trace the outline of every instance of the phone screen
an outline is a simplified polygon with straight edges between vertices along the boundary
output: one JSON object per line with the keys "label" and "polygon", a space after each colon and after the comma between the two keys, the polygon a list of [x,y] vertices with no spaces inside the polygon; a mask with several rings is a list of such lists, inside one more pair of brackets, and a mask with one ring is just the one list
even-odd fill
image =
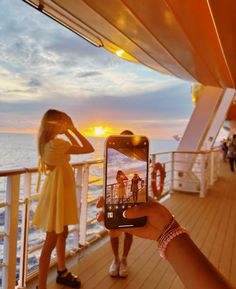
{"label": "phone screen", "polygon": [[105,209],[105,225],[108,229],[112,229],[128,227],[135,227],[144,226],[146,221],[146,217],[135,219],[127,219],[123,217],[123,212],[127,209],[147,201],[148,197],[148,176],[149,154],[149,142],[147,138],[143,136],[131,135],[120,135],[116,136],[111,136],[107,138],[105,149]]}

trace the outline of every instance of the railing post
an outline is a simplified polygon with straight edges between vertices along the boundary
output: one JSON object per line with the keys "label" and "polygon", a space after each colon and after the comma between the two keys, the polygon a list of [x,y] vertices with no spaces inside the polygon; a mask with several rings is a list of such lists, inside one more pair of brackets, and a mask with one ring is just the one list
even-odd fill
{"label": "railing post", "polygon": [[220,156],[220,152],[218,149],[217,154],[216,169],[216,179],[217,179],[220,173],[220,165],[221,161]]}
{"label": "railing post", "polygon": [[110,203],[113,204],[114,202],[114,185],[113,183],[110,187]]}
{"label": "railing post", "polygon": [[215,178],[214,176],[215,174],[215,167],[214,154],[215,154],[213,150],[211,150],[210,153],[210,186],[213,186]]}
{"label": "railing post", "polygon": [[24,178],[24,201],[22,213],[21,234],[21,249],[20,268],[20,272],[18,284],[18,288],[26,288],[26,284],[28,269],[28,238],[29,224],[29,220],[30,202],[29,202],[31,191],[31,174],[29,173],[25,173]]}
{"label": "railing post", "polygon": [[202,153],[201,156],[201,163],[200,167],[201,171],[200,178],[200,197],[204,197],[205,195],[205,160],[206,158],[204,153]]}
{"label": "railing post", "polygon": [[19,195],[20,175],[12,175],[7,177],[7,181],[6,200],[7,204],[5,211],[5,230],[7,237],[4,238],[4,242],[3,249],[4,247],[3,258],[3,262],[7,265],[3,269],[3,273],[2,288],[11,289],[15,288],[16,280],[16,266],[17,246],[18,224],[18,215],[19,199]]}
{"label": "railing post", "polygon": [[75,225],[75,226],[76,232],[75,230],[73,241],[74,239],[74,244],[75,248],[77,248],[79,243],[79,239],[80,225],[79,226],[80,221],[81,205],[81,196],[82,192],[83,172],[83,166],[79,166],[76,170],[75,180],[76,182],[76,191],[77,207],[78,217],[79,223]]}
{"label": "railing post", "polygon": [[89,174],[89,166],[90,165],[86,164],[83,166],[82,181],[81,202],[80,219],[80,234],[79,243],[81,246],[85,246],[86,244],[86,238],[87,220],[87,194],[88,190]]}
{"label": "railing post", "polygon": [[156,162],[156,154],[152,154],[151,157],[151,167],[149,162],[149,173],[150,171],[149,176],[149,184],[148,191],[152,192],[151,181],[151,173],[153,170],[153,168]]}
{"label": "railing post", "polygon": [[171,152],[171,181],[170,190],[171,194],[173,192],[174,184],[174,161],[175,153],[173,152]]}
{"label": "railing post", "polygon": [[156,154],[152,154],[151,160],[152,164],[152,168],[155,164],[156,162]]}

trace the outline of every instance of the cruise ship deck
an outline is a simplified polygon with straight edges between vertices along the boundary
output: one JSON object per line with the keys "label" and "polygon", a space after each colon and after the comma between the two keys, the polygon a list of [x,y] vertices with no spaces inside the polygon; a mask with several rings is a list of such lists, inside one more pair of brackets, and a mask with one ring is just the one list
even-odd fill
{"label": "cruise ship deck", "polygon": [[[176,217],[179,222],[188,229],[192,238],[210,260],[235,286],[236,284],[236,194],[235,190],[236,184],[236,173],[230,172],[228,163],[222,163],[221,165],[219,178],[212,188],[209,189],[206,197],[200,198],[198,194],[179,193],[175,192],[164,203]],[[112,257],[110,245],[107,238],[105,236],[105,243],[99,248],[93,251],[85,257],[77,256],[75,262],[76,264],[72,266],[71,270],[80,276],[82,283],[82,288],[87,289],[95,288],[100,289],[114,288],[139,289],[143,288],[148,289],[156,288],[165,289],[183,289],[183,285],[167,261],[162,260],[159,256],[156,243],[152,241],[135,238],[128,260],[129,264],[129,275],[126,279],[116,278],[111,278],[108,274],[108,270]],[[48,285],[50,289],[61,289],[68,287],[56,285],[55,281],[50,281]],[[27,289],[35,288],[35,280],[27,285]],[[49,277],[50,280],[55,280],[55,271]]]}
{"label": "cruise ship deck", "polygon": [[[44,0],[22,0],[31,6],[53,19],[98,48],[103,48],[126,60],[144,65],[165,75],[170,75],[195,84],[192,91],[195,107],[176,151],[152,156],[152,166],[158,162],[166,165],[165,169],[168,176],[165,180],[167,191],[177,188],[186,193],[174,192],[164,203],[170,209],[180,223],[188,229],[193,239],[220,271],[236,285],[236,215],[235,201],[236,173],[231,173],[228,164],[222,163],[219,179],[216,156],[213,147],[221,128],[225,127],[229,132],[229,139],[236,131],[236,53],[235,22],[236,1],[214,1],[210,0],[186,1],[157,0],[143,1],[138,6],[135,0],[109,1],[78,0],[74,1]],[[22,168],[24,169],[0,172],[2,183],[3,198],[0,202],[0,208],[4,217],[0,234],[2,253],[0,268],[0,276],[2,288],[13,289],[16,283],[15,276],[18,268],[17,276],[18,288],[35,288],[37,280],[28,281],[32,276],[27,262],[30,254],[41,248],[36,239],[29,245],[28,238],[31,228],[30,221],[39,195],[35,189],[37,169]],[[160,259],[155,242],[135,238],[128,260],[130,272],[127,279],[113,279],[107,274],[112,257],[108,236],[90,246],[86,250],[81,250],[79,254],[69,260],[67,267],[80,276],[83,288],[120,288],[144,289],[159,288],[184,288],[168,262]],[[103,161],[92,161],[74,165],[77,187],[76,191],[81,223],[73,229],[73,240],[77,249],[77,244],[85,245],[87,241],[87,225],[96,220],[95,215],[88,221],[87,209],[89,185],[95,181],[90,178],[90,167]],[[55,285],[55,267],[48,277],[48,289],[67,288]],[[182,95],[175,92],[174,103],[178,102]],[[162,118],[157,112],[153,121],[158,123]],[[45,26],[44,22],[39,22],[38,28]],[[19,219],[19,211],[23,222],[15,222]],[[161,159],[168,155],[168,161]],[[25,22],[30,28],[31,22]],[[178,131],[178,122],[174,131]],[[23,37],[25,31],[20,31]],[[35,265],[37,274],[37,259]]]}

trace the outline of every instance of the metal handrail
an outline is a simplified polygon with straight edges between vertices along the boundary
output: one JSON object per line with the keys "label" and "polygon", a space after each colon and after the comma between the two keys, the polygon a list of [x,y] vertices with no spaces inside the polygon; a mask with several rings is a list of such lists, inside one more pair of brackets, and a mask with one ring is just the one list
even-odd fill
{"label": "metal handrail", "polygon": [[[6,177],[12,175],[18,175],[28,173],[37,173],[38,171],[38,167],[26,168],[25,166],[24,168],[16,169],[4,170],[0,170],[0,177]],[[72,167],[77,168],[75,167],[80,167],[86,165],[92,165],[102,163],[104,162],[103,159],[98,159],[100,160],[90,160],[81,162],[71,163]]]}

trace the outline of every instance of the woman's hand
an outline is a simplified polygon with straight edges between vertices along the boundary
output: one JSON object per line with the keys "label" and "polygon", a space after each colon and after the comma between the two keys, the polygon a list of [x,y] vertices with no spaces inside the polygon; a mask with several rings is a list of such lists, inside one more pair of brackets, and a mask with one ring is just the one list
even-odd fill
{"label": "woman's hand", "polygon": [[138,205],[126,210],[123,216],[129,219],[138,218],[146,216],[147,220],[146,224],[142,227],[121,229],[123,231],[137,236],[143,238],[157,241],[163,232],[165,228],[170,222],[173,218],[170,212],[163,206],[155,201],[149,200],[147,203]]}
{"label": "woman's hand", "polygon": [[[147,203],[136,206],[126,210],[124,213],[124,216],[129,219],[137,218],[147,216],[147,221],[144,227],[131,228],[119,229],[119,231],[125,232],[144,238],[154,240],[158,240],[160,236],[163,232],[165,228],[170,222],[172,218],[171,214],[165,207],[158,203],[150,199]],[[97,213],[97,219],[99,222],[104,221],[104,211],[102,210]],[[97,208],[102,208],[104,205],[104,197],[101,196],[96,204]]]}
{"label": "woman's hand", "polygon": [[67,129],[70,129],[72,132],[74,128],[75,128],[72,120],[70,116],[65,113],[64,114],[64,119],[63,119],[66,125]]}
{"label": "woman's hand", "polygon": [[[103,208],[105,203],[104,197],[102,196],[100,196],[96,205],[97,208]],[[104,221],[104,212],[105,211],[101,210],[97,213],[97,221],[100,222]]]}
{"label": "woman's hand", "polygon": [[72,132],[75,128],[75,127],[71,118],[69,116],[68,119],[67,124],[68,130],[69,128]]}

